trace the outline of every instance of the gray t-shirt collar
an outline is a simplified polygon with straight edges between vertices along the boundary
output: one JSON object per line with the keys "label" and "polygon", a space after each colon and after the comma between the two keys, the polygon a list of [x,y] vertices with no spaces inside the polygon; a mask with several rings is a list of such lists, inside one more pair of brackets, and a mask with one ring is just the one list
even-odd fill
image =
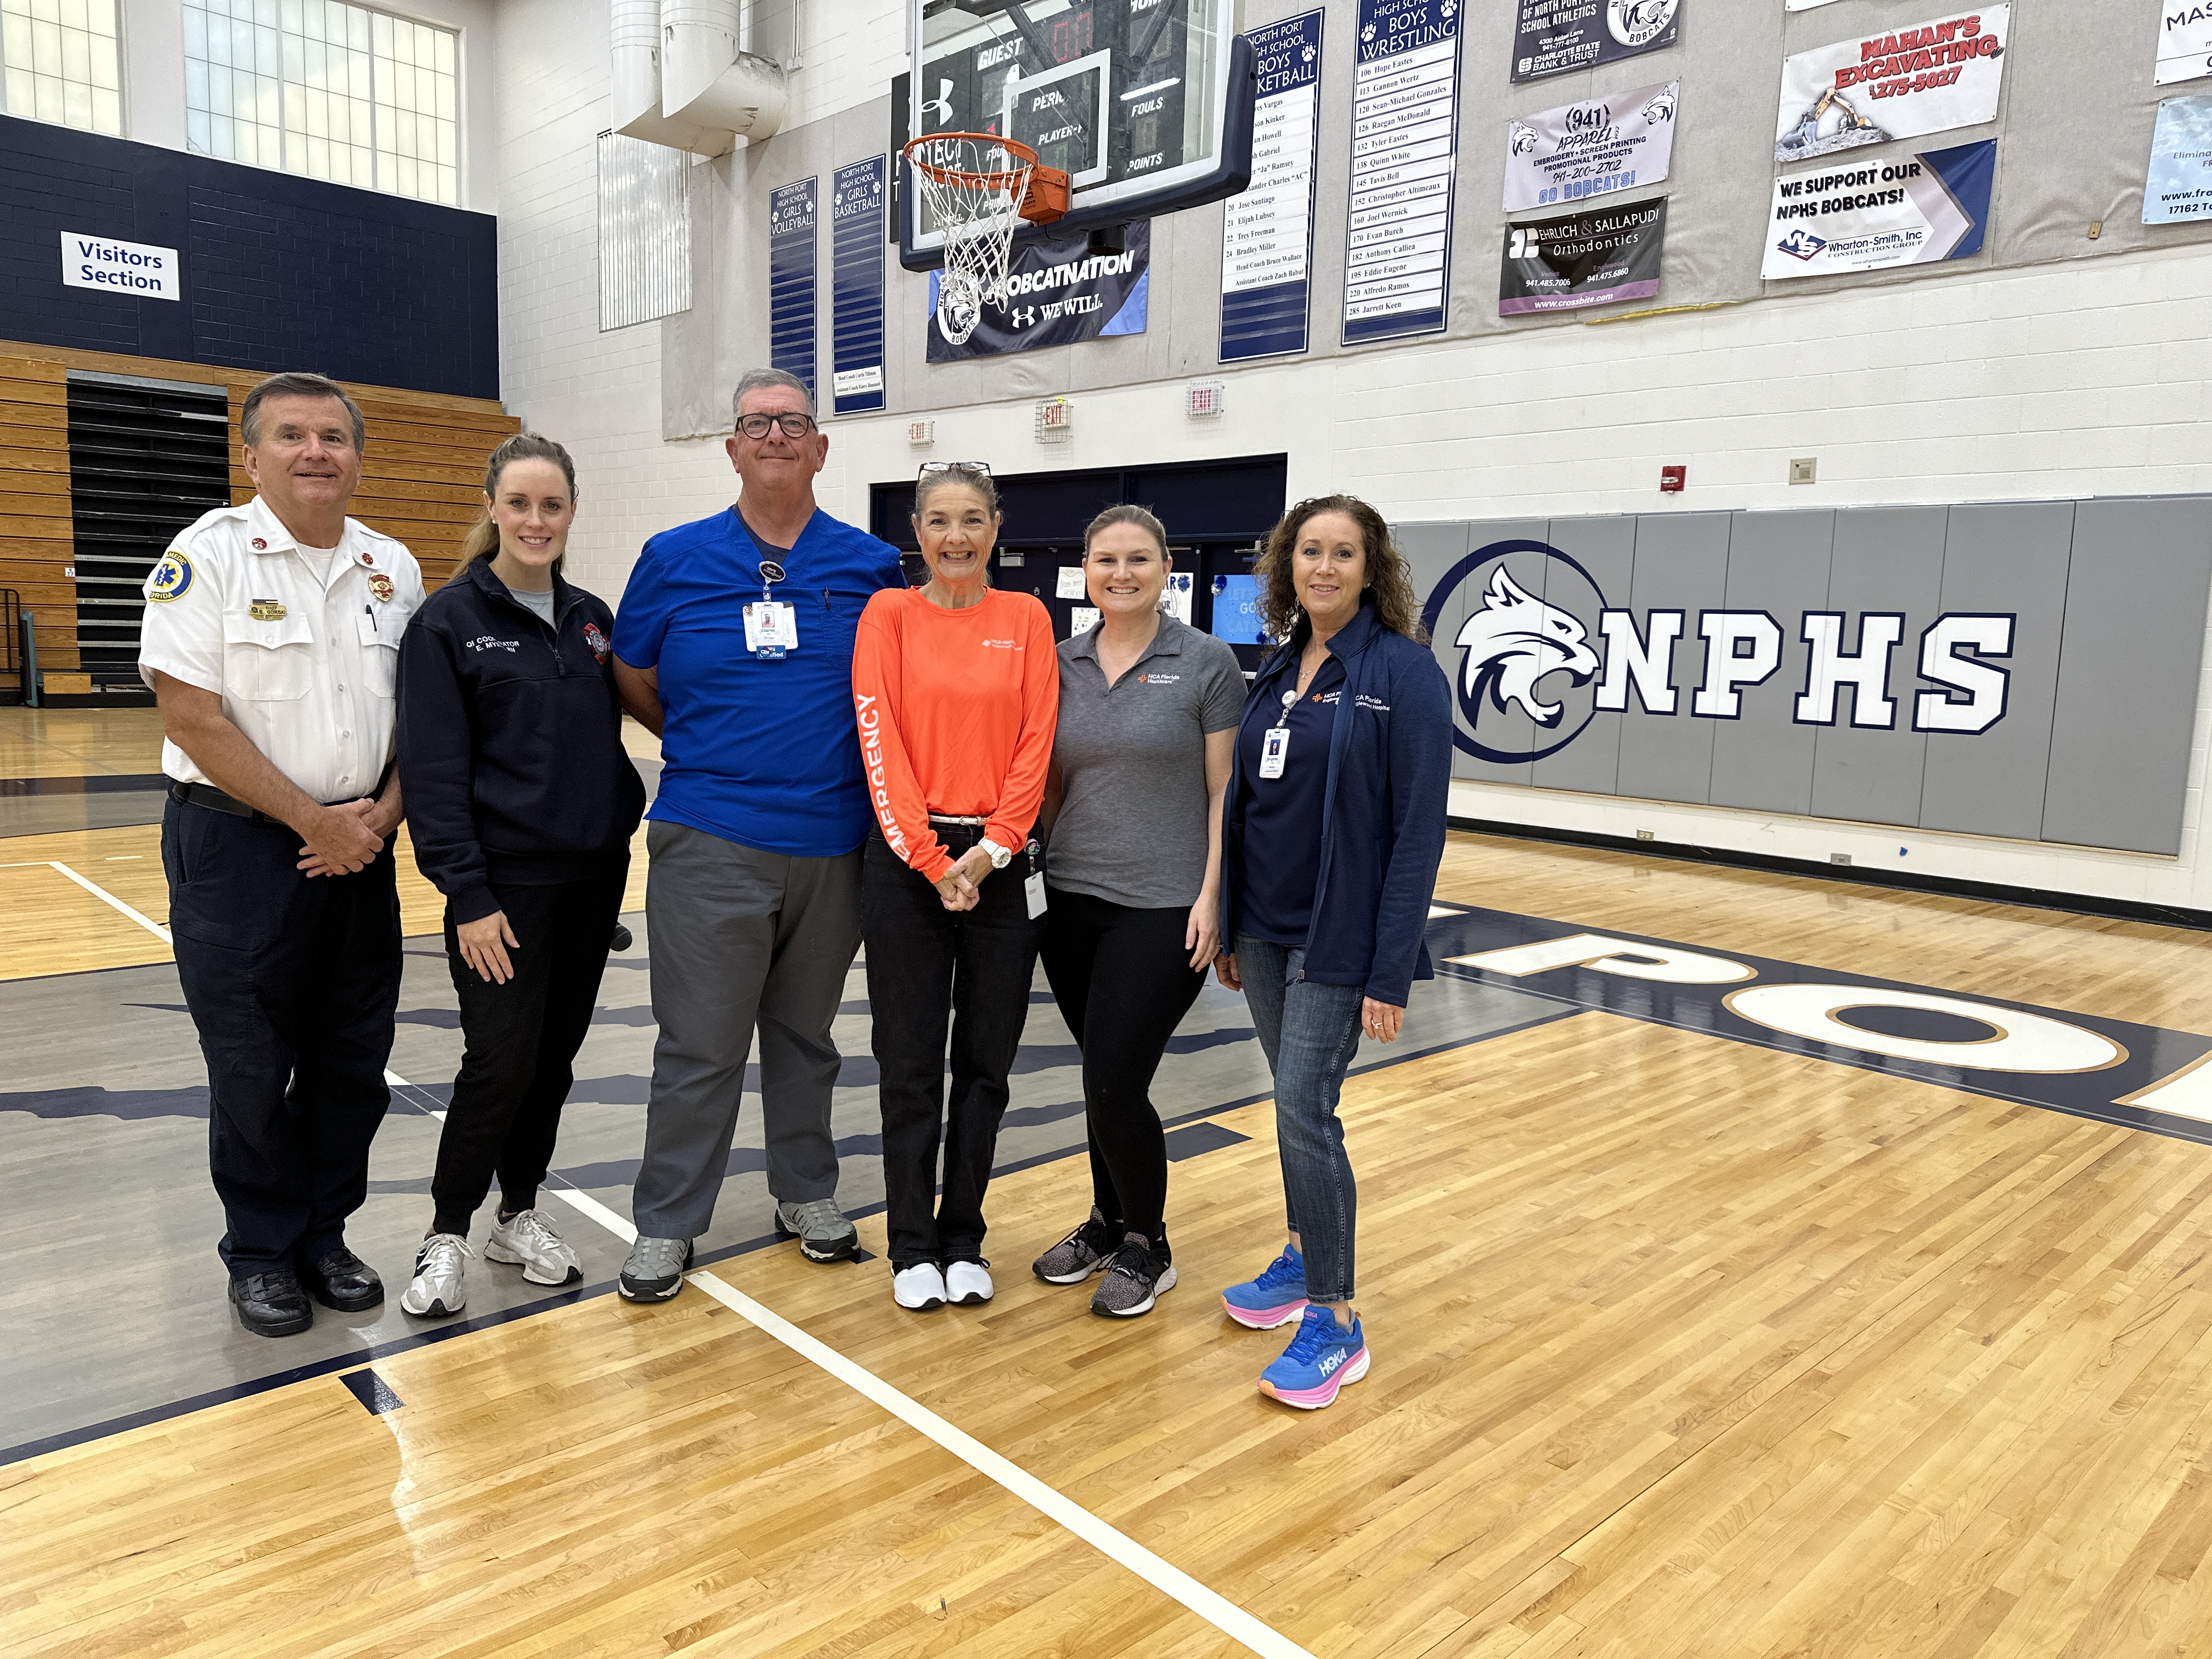
{"label": "gray t-shirt collar", "polygon": [[[1132,668],[1155,656],[1178,656],[1182,654],[1182,635],[1191,630],[1176,617],[1163,611],[1159,617],[1159,625],[1151,643]],[[1071,658],[1097,660],[1097,640],[1103,621],[1074,639],[1070,650]]]}

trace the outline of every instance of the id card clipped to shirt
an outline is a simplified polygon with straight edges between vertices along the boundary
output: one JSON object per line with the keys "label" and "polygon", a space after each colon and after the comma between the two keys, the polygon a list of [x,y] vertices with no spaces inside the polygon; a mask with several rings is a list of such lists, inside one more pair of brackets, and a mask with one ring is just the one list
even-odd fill
{"label": "id card clipped to shirt", "polygon": [[799,647],[794,606],[787,602],[763,600],[744,605],[743,612],[746,648],[757,657],[764,659],[779,659]]}
{"label": "id card clipped to shirt", "polygon": [[1290,737],[1287,724],[1291,712],[1297,701],[1298,692],[1294,688],[1282,694],[1282,714],[1279,722],[1264,733],[1258,775],[1261,779],[1274,780],[1283,777],[1286,766]]}

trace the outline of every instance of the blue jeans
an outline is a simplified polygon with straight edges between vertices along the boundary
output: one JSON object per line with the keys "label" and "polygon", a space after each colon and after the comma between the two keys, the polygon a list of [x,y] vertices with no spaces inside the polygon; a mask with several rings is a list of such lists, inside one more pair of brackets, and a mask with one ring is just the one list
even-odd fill
{"label": "blue jeans", "polygon": [[1279,1157],[1285,1190],[1287,1225],[1300,1235],[1308,1295],[1315,1302],[1347,1301],[1354,1293],[1356,1188],[1336,1109],[1343,1079],[1358,1045],[1364,987],[1318,983],[1299,978],[1304,951],[1241,934],[1234,939],[1237,964],[1257,1033],[1273,1075]]}

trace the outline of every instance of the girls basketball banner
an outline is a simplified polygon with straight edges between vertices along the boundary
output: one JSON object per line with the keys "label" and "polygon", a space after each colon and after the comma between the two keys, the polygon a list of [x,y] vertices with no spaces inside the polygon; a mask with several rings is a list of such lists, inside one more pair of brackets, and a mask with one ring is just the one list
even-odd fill
{"label": "girls basketball banner", "polygon": [[1775,159],[1785,163],[1990,121],[1996,114],[2010,7],[2000,4],[1976,12],[1950,14],[1905,27],[1874,33],[1787,58],[1783,69],[1775,141]]}
{"label": "girls basketball banner", "polygon": [[1559,106],[1508,121],[1508,150],[1504,187],[1504,208],[1509,213],[1534,210],[1664,180],[1669,171],[1680,82],[1635,88],[1611,97]]}
{"label": "girls basketball banner", "polygon": [[1519,0],[1511,79],[1517,83],[1571,70],[1588,69],[1674,45],[1678,37],[1680,0]]}
{"label": "girls basketball banner", "polygon": [[1971,257],[1982,247],[1993,177],[1996,140],[1841,167],[1827,166],[1775,180],[1761,277],[1766,281],[1857,272]]}

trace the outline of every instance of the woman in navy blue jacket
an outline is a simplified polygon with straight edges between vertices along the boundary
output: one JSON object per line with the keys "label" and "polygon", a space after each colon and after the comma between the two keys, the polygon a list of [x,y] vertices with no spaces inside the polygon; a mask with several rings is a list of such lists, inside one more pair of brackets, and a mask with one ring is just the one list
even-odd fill
{"label": "woman in navy blue jacket", "polygon": [[1427,644],[1410,574],[1378,513],[1354,497],[1334,495],[1299,502],[1274,529],[1257,564],[1266,634],[1281,642],[1260,669],[1240,725],[1224,814],[1223,939],[1231,945],[1215,963],[1222,984],[1244,991],[1273,1074],[1290,1234],[1285,1250],[1259,1277],[1223,1292],[1229,1316],[1255,1329],[1300,1322],[1288,1350],[1261,1373],[1261,1392],[1303,1409],[1324,1407],[1370,1365],[1354,1295],[1355,1185],[1336,1109],[1342,1080],[1363,1034],[1386,1043],[1398,1036],[1412,980],[1434,976],[1423,938],[1443,841],[1451,749],[1450,686]]}
{"label": "woman in navy blue jacket", "polygon": [[466,1046],[443,1127],[431,1192],[435,1212],[401,1304],[408,1314],[447,1316],[462,1310],[470,1226],[496,1174],[502,1200],[483,1253],[542,1285],[580,1279],[579,1260],[535,1200],[550,1162],[574,1056],[587,1032],[625,888],[629,842],[645,806],[643,785],[624,748],[609,651],[613,617],[605,602],[564,580],[560,569],[576,501],[573,462],[559,443],[524,432],[499,445],[486,467],[486,514],[463,541],[460,568],[416,613],[400,643],[397,751],[416,862],[447,899],[445,939]]}

